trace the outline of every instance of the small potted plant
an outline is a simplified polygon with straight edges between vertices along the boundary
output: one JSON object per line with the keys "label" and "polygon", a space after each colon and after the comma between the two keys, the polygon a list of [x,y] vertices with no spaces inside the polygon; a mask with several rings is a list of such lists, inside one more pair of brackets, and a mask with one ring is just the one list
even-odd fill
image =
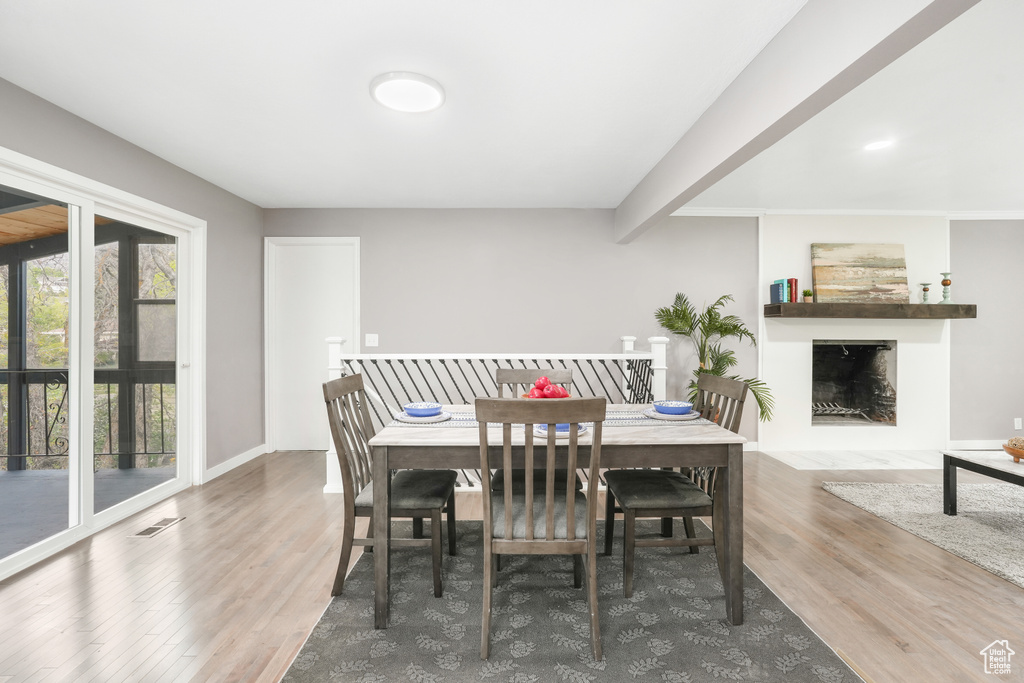
{"label": "small potted plant", "polygon": [[813,290],[809,289],[802,289],[803,303],[813,303]]}

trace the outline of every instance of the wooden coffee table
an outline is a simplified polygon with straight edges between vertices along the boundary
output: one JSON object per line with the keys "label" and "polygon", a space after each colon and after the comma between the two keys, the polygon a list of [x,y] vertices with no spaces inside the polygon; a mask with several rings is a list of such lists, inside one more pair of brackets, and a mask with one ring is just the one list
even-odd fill
{"label": "wooden coffee table", "polygon": [[971,471],[1006,482],[1024,486],[1024,462],[1016,463],[1007,452],[999,451],[943,451],[943,491],[944,513],[948,515],[956,515],[957,477],[957,468]]}

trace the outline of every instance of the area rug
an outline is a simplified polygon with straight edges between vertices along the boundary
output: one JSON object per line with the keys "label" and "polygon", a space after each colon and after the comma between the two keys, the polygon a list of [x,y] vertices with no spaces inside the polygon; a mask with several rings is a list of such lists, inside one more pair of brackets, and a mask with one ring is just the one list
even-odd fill
{"label": "area rug", "polygon": [[822,482],[825,490],[907,531],[1024,588],[1024,488],[1010,484],[960,484],[957,489],[957,516],[943,514],[943,491],[941,485],[837,482]]}
{"label": "area rug", "polygon": [[[482,580],[482,523],[458,522],[458,557],[445,556],[443,598],[433,598],[429,554],[421,548],[397,548],[392,554],[392,608],[389,629],[373,629],[372,562],[367,554],[360,558],[346,582],[344,594],[333,600],[283,679],[287,683],[338,681],[349,683],[488,681],[515,683],[620,683],[627,681],[694,683],[705,681],[758,681],[836,683],[862,680],[747,568],[745,572],[744,625],[732,626],[726,620],[724,595],[713,549],[705,548],[695,555],[684,549],[643,548],[638,550],[632,599],[622,597],[621,543],[612,556],[598,555],[600,623],[604,658],[598,663],[590,655],[588,611],[585,592],[572,587],[572,563],[569,557],[516,556],[504,558],[493,600],[491,657],[486,662],[480,659]],[[657,528],[645,523],[647,534]]]}

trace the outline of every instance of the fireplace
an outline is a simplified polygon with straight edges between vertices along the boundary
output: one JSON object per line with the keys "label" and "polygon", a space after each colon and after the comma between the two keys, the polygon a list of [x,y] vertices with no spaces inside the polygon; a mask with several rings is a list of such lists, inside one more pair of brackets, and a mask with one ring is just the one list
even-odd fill
{"label": "fireplace", "polygon": [[813,340],[812,351],[811,426],[827,425],[872,426],[896,426],[896,341],[836,340]]}

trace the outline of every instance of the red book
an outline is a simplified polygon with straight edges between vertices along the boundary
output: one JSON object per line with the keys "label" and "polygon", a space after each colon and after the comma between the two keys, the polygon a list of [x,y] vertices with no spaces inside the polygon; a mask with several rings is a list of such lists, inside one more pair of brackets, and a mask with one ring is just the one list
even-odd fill
{"label": "red book", "polygon": [[798,282],[796,278],[788,278],[789,292],[790,296],[789,299],[790,302],[798,302]]}

